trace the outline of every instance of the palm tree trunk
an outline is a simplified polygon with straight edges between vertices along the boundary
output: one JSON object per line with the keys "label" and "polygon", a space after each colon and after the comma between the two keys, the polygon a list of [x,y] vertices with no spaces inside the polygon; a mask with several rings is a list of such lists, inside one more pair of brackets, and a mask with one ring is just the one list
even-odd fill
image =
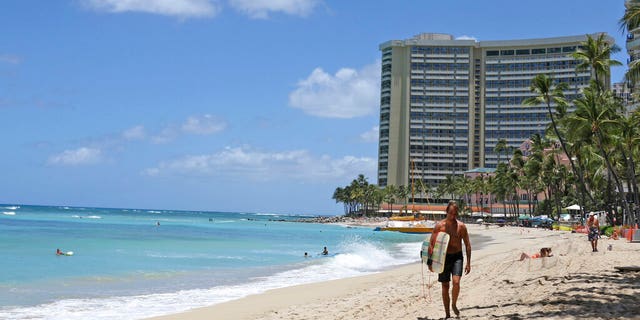
{"label": "palm tree trunk", "polygon": [[622,154],[627,162],[627,181],[631,186],[627,189],[632,192],[633,207],[631,213],[634,221],[637,221],[638,209],[640,202],[638,186],[637,178],[635,172],[635,163],[633,158],[633,154],[634,153],[630,152],[628,158],[626,154],[622,149]]}
{"label": "palm tree trunk", "polygon": [[596,132],[598,139],[598,147],[604,159],[608,169],[611,173],[613,177],[617,187],[618,191],[618,195],[623,203],[626,214],[632,216],[636,216],[630,211],[629,205],[624,196],[624,188],[619,180],[618,176],[613,167],[611,163],[610,158],[608,154],[602,145],[603,141],[602,133],[598,130]]}
{"label": "palm tree trunk", "polygon": [[584,202],[585,198],[584,193],[586,193],[586,187],[582,173],[582,172],[577,170],[571,155],[567,150],[566,145],[561,136],[557,127],[551,108],[550,100],[547,98],[547,105],[548,111],[552,124],[554,131],[560,142],[562,148],[564,152],[567,156],[569,160],[572,171],[578,178],[580,182],[580,192],[582,195],[583,202],[582,206],[583,216],[586,216],[586,203]]}
{"label": "palm tree trunk", "polygon": [[531,189],[527,189],[527,195],[529,214],[531,216],[533,215],[532,204],[532,200],[533,196],[532,191]]}

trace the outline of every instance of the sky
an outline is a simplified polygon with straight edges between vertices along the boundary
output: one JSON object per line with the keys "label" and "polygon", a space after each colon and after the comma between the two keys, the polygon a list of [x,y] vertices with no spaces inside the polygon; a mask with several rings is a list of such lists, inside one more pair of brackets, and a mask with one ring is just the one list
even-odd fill
{"label": "sky", "polygon": [[[343,206],[332,199],[333,192],[363,174],[370,183],[376,183],[381,43],[391,40],[404,40],[422,32],[444,33],[480,41],[552,37],[607,32],[623,50],[613,57],[626,64],[625,37],[617,25],[624,12],[624,0],[539,0],[534,2],[506,0],[393,1],[325,0],[5,0],[0,3],[0,190],[0,203],[323,215],[343,214]],[[612,81],[622,80],[625,67],[612,69]]]}

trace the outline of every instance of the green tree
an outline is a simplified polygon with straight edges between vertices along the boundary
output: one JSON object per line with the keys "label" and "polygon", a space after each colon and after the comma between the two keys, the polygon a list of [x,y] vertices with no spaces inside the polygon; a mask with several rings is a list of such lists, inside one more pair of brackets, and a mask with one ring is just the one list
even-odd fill
{"label": "green tree", "polygon": [[501,153],[504,152],[505,152],[505,156],[507,154],[509,150],[509,145],[508,147],[506,139],[502,138],[500,139],[499,139],[494,149],[494,151],[497,155],[498,157],[497,162],[500,163],[501,161]]}
{"label": "green tree", "polygon": [[631,213],[628,203],[624,198],[625,191],[615,167],[612,162],[613,144],[611,140],[615,135],[613,134],[619,125],[618,118],[616,111],[618,107],[611,91],[602,91],[598,90],[597,84],[593,83],[590,87],[583,90],[583,96],[574,101],[576,108],[575,112],[569,117],[569,129],[584,134],[586,139],[591,139],[595,145],[606,166],[607,172],[613,178],[618,192],[617,193],[627,213]]}
{"label": "green tree", "polygon": [[392,210],[393,206],[396,202],[397,198],[397,187],[394,185],[389,185],[385,186],[383,194],[384,194],[384,201],[389,204],[389,211],[388,215],[391,216],[392,214]]}
{"label": "green tree", "polygon": [[562,149],[567,156],[573,173],[580,179],[580,183],[579,188],[583,197],[583,210],[587,210],[584,208],[586,189],[582,174],[576,167],[572,155],[568,150],[562,135],[560,133],[554,112],[551,105],[553,104],[561,108],[566,108],[567,102],[564,96],[564,90],[568,90],[568,86],[565,82],[554,85],[552,78],[543,74],[539,74],[532,79],[530,90],[536,96],[527,98],[523,102],[524,105],[534,106],[539,105],[546,105],[553,130],[560,143]]}
{"label": "green tree", "polygon": [[605,33],[601,33],[594,39],[591,35],[587,35],[587,39],[576,51],[571,54],[572,57],[580,62],[576,69],[577,71],[590,70],[594,74],[595,80],[598,85],[599,91],[604,90],[605,86],[604,82],[606,78],[610,73],[610,67],[623,65],[618,61],[610,58],[612,54],[620,51],[620,49],[617,45],[608,43]]}

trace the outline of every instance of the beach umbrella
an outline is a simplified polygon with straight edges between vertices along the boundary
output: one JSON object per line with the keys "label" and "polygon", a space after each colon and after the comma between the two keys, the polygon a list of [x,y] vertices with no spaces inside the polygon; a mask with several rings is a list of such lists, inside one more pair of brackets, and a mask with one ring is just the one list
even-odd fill
{"label": "beach umbrella", "polygon": [[568,210],[581,210],[582,208],[582,207],[576,204],[569,206],[563,209]]}

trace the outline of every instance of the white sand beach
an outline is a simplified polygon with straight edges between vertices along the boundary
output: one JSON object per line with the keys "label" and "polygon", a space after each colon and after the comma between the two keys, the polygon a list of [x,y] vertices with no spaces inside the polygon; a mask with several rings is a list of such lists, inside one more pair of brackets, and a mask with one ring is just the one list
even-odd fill
{"label": "white sand beach", "polygon": [[[625,240],[600,239],[598,252],[592,252],[586,235],[567,232],[516,227],[468,226],[472,236],[487,238],[484,245],[473,247],[471,273],[462,277],[461,292],[458,305],[463,319],[640,319],[640,272],[618,272],[613,266],[640,266],[640,243],[630,243]],[[423,269],[423,265],[416,263],[378,274],[279,289],[233,301],[173,315],[152,318],[161,320],[226,319],[316,319],[320,320],[349,319],[444,319],[440,285],[436,280],[436,276]],[[552,247],[553,257],[518,261],[522,252],[535,253],[541,247]],[[612,251],[606,250],[610,244]]]}

